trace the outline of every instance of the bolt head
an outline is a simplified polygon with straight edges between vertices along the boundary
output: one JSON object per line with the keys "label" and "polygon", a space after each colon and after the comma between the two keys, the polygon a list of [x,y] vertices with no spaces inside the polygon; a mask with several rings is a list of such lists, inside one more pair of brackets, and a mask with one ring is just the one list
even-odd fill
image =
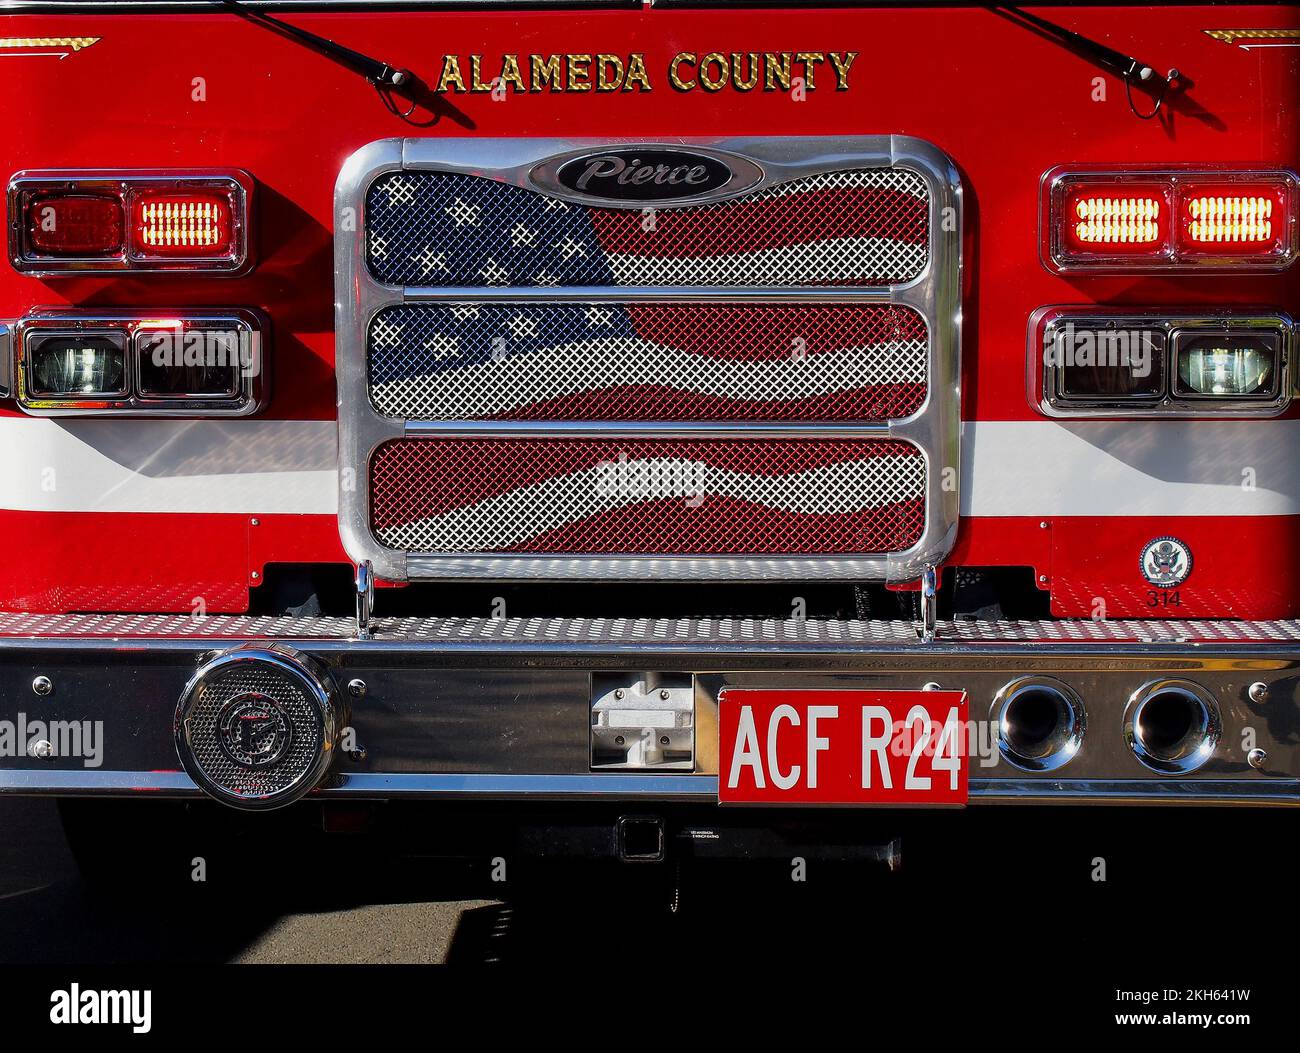
{"label": "bolt head", "polygon": [[44,738],[31,743],[28,750],[30,756],[40,759],[47,759],[53,756],[54,751],[52,743]]}
{"label": "bolt head", "polygon": [[665,735],[660,737],[660,743],[665,746],[669,744],[670,740],[669,736]]}
{"label": "bolt head", "polygon": [[38,675],[32,682],[32,689],[35,694],[39,696],[47,696],[51,694],[53,690],[53,684],[50,678],[44,675]]}
{"label": "bolt head", "polygon": [[1268,685],[1262,682],[1254,682],[1248,687],[1247,692],[1249,698],[1252,702],[1261,703],[1265,701],[1268,697],[1269,692]]}
{"label": "bolt head", "polygon": [[367,691],[367,686],[365,682],[357,677],[348,682],[348,690],[352,697],[359,698],[364,696]]}
{"label": "bolt head", "polygon": [[620,735],[615,737],[615,743],[620,746],[625,744],[624,736]]}
{"label": "bolt head", "polygon": [[363,747],[358,747],[348,751],[347,755],[352,762],[359,763],[365,761],[368,755],[367,750]]}
{"label": "bolt head", "polygon": [[1247,756],[1247,760],[1251,767],[1258,769],[1262,768],[1266,762],[1267,758],[1266,750],[1258,748],[1250,750]]}
{"label": "bolt head", "polygon": [[666,689],[662,689],[659,694],[660,699],[667,701],[670,697],[670,692]]}
{"label": "bolt head", "polygon": [[625,695],[625,691],[621,688],[615,690],[614,695],[615,699],[622,699]]}

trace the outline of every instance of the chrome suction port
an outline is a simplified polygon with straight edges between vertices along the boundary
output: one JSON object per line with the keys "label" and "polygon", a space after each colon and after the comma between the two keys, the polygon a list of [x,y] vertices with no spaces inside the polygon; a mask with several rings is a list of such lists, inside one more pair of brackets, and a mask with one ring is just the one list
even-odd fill
{"label": "chrome suction port", "polygon": [[1048,771],[1064,766],[1080,750],[1086,730],[1086,712],[1082,701],[1072,689],[1061,681],[1045,676],[1026,676],[1012,681],[1002,687],[994,698],[991,715],[996,725],[1000,752],[1009,763],[1025,771]]}
{"label": "chrome suction port", "polygon": [[1165,774],[1187,774],[1201,767],[1215,752],[1221,733],[1221,719],[1217,703],[1209,692],[1195,682],[1173,679],[1162,679],[1143,685],[1130,698],[1126,709],[1124,730],[1127,743],[1139,761],[1150,769]]}

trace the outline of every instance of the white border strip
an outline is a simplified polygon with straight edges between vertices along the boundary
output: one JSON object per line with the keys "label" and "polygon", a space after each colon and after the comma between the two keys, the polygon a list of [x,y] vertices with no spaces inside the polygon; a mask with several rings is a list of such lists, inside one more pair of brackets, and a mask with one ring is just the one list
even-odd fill
{"label": "white border strip", "polygon": [[[962,516],[1252,516],[1300,514],[1300,421],[1038,421],[964,423],[962,439],[961,512]],[[33,511],[282,514],[337,515],[337,427],[335,421],[201,421],[0,417],[0,508]]]}
{"label": "white border strip", "polygon": [[337,426],[335,421],[81,419],[0,417],[0,508],[30,511],[309,514],[337,514]]}
{"label": "white border strip", "polygon": [[962,433],[961,515],[966,516],[1255,516],[1300,514],[1300,421],[1116,420],[1104,421],[965,422]]}

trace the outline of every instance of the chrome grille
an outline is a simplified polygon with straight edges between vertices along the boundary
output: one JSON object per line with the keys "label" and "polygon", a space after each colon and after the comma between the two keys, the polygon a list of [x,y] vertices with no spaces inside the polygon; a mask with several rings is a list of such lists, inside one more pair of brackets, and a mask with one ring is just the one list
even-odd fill
{"label": "chrome grille", "polygon": [[890,167],[826,172],[778,184],[753,195],[720,203],[671,209],[616,209],[571,203],[487,177],[435,171],[400,171],[381,176],[368,188],[365,216],[367,265],[375,280],[388,285],[436,287],[657,286],[861,286],[899,284],[919,276],[927,263],[931,204],[926,183],[915,171]]}
{"label": "chrome grille", "polygon": [[373,530],[382,544],[400,550],[453,553],[480,552],[682,555],[869,553],[903,551],[918,540],[924,523],[925,463],[919,450],[907,443],[850,441],[531,439],[411,439],[384,444],[373,457],[371,476]]}
{"label": "chrome grille", "polygon": [[[885,135],[719,138],[680,143],[754,176],[758,190],[654,208],[612,207],[567,190],[559,168],[610,144],[608,140],[454,138],[389,140],[369,144],[347,161],[335,192],[336,243],[337,356],[340,400],[340,533],[349,556],[370,562],[380,580],[912,580],[952,547],[958,510],[961,192],[954,166],[938,149],[912,138]],[[605,477],[622,465],[667,474],[665,493],[602,491]],[[672,489],[683,472],[706,480],[696,495]]]}
{"label": "chrome grille", "polygon": [[925,318],[911,308],[886,304],[635,303],[564,302],[462,303],[402,305],[379,312],[370,323],[367,343],[370,398],[379,414],[411,420],[883,420],[906,417],[920,408],[926,393],[928,344]]}

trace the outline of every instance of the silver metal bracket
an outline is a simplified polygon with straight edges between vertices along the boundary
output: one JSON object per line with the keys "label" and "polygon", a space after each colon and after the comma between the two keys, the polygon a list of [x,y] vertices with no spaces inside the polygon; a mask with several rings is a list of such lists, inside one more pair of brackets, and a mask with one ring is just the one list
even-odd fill
{"label": "silver metal bracket", "polygon": [[937,614],[937,573],[934,566],[926,566],[921,575],[919,635],[922,641],[927,643],[935,641],[936,636]]}
{"label": "silver metal bracket", "polygon": [[356,593],[356,622],[355,637],[360,640],[368,640],[374,638],[371,624],[374,608],[374,580],[371,562],[367,560],[356,565],[355,583]]}
{"label": "silver metal bracket", "polygon": [[592,676],[591,742],[591,769],[638,769],[690,771],[694,769],[695,725],[694,679],[691,674],[656,672],[630,672],[626,673],[597,673]]}

